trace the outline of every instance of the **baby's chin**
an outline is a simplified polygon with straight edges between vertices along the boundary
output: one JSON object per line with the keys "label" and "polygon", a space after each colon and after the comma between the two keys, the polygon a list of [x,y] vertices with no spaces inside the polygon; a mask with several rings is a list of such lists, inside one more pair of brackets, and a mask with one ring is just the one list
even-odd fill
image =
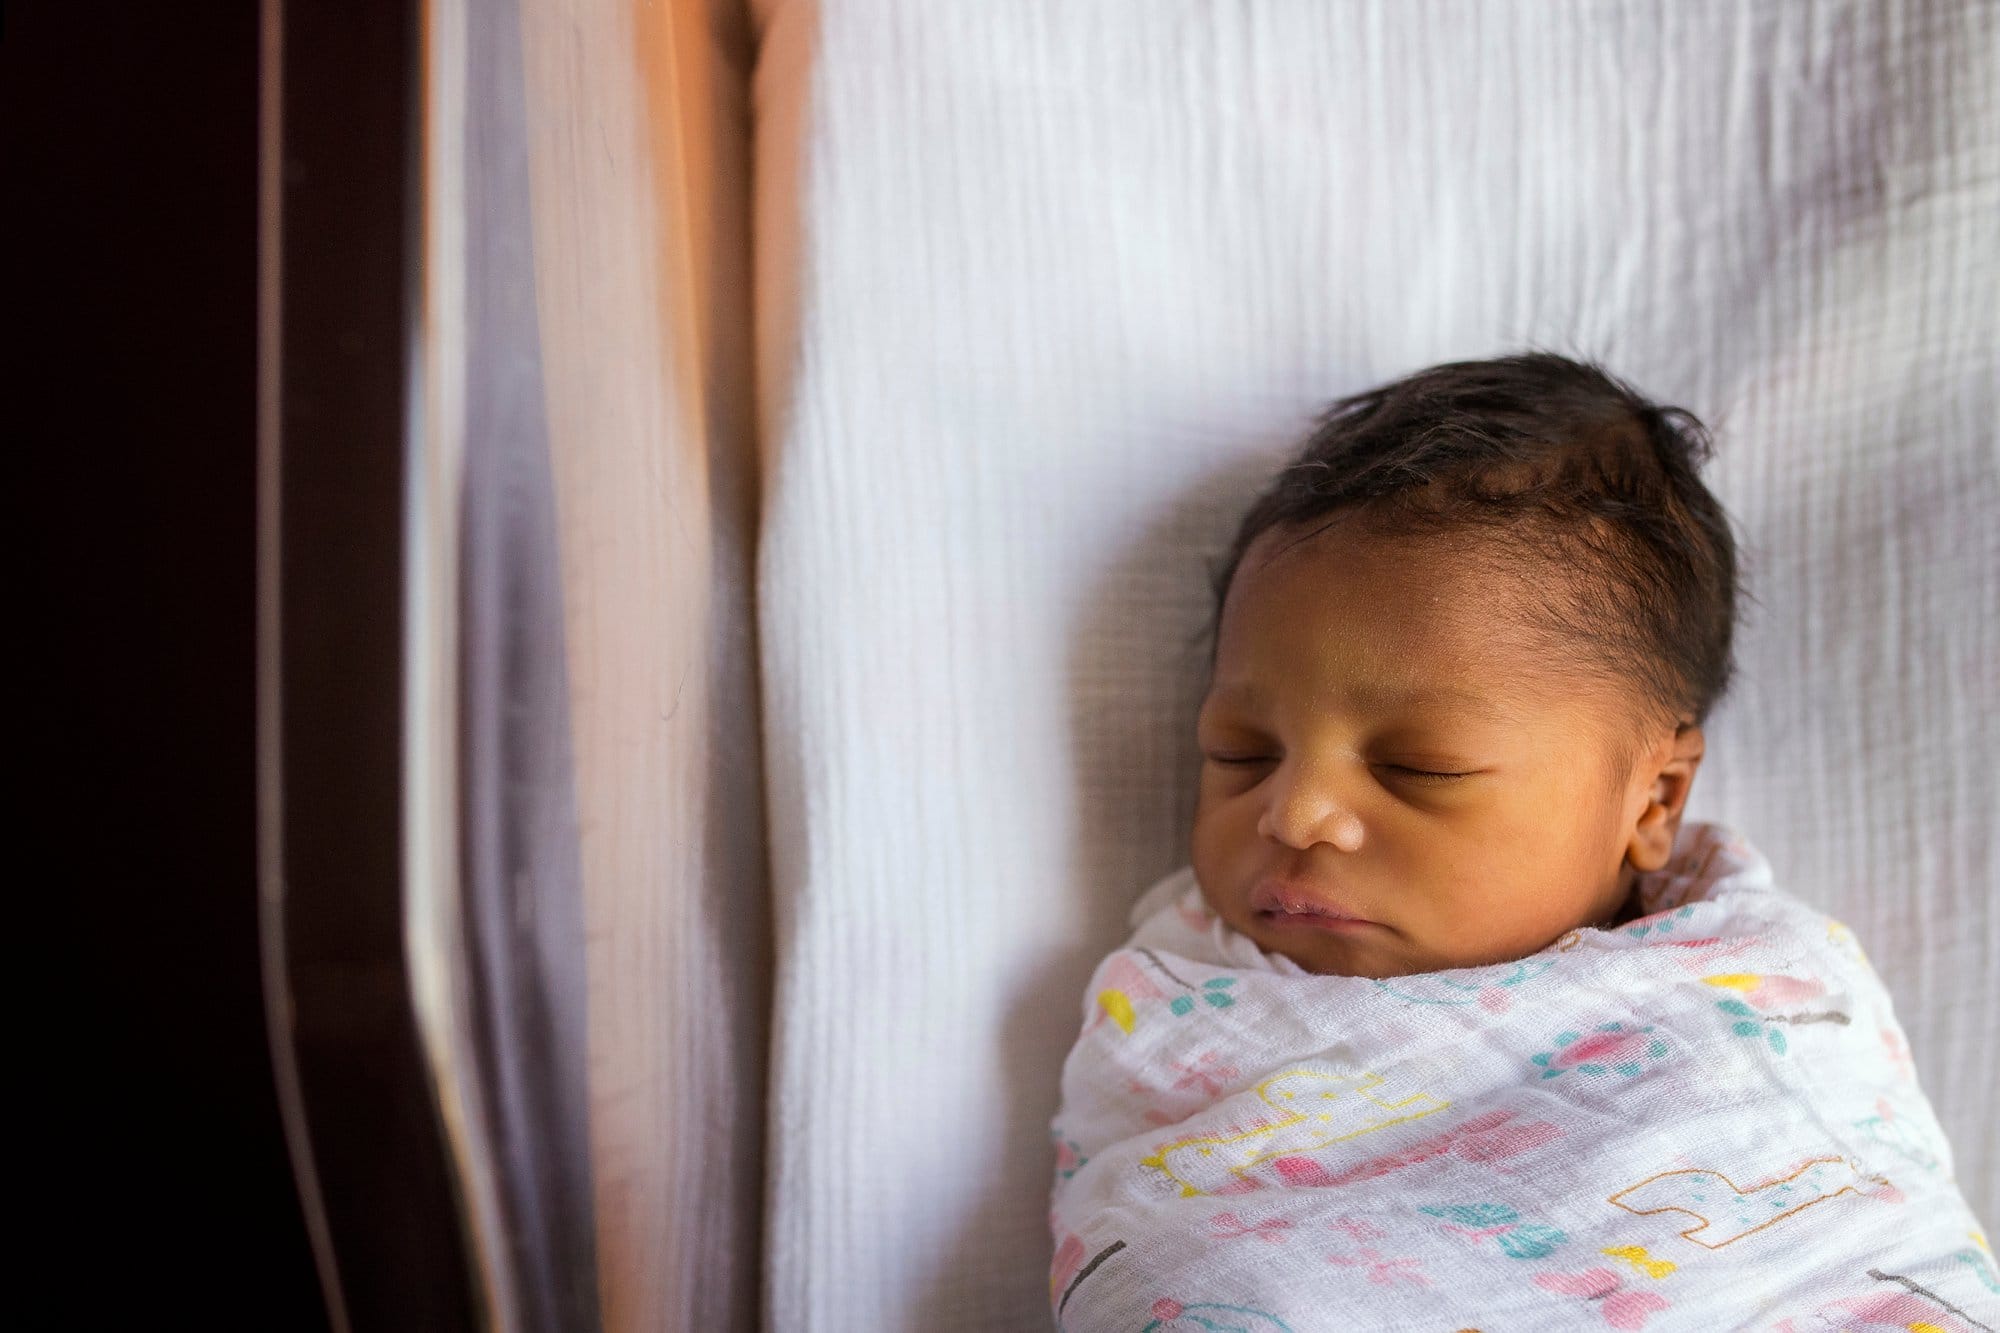
{"label": "baby's chin", "polygon": [[1237,927],[1268,953],[1282,955],[1312,974],[1381,980],[1404,976],[1516,962],[1527,954],[1458,957],[1417,947],[1387,927],[1378,926],[1339,935],[1256,924],[1248,930]]}
{"label": "baby's chin", "polygon": [[1326,975],[1381,979],[1435,970],[1450,966],[1412,957],[1397,949],[1395,937],[1386,927],[1370,926],[1364,933],[1385,938],[1357,938],[1353,935],[1336,936],[1295,927],[1290,929],[1253,924],[1248,930],[1237,927],[1268,953],[1282,955],[1309,972]]}

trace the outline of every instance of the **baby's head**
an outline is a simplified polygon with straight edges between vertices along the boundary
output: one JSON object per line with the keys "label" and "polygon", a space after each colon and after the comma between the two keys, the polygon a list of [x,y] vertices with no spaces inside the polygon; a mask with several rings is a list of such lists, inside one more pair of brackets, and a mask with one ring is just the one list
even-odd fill
{"label": "baby's head", "polygon": [[1218,575],[1211,675],[1196,726],[1204,763],[1191,838],[1192,867],[1209,905],[1233,928],[1315,972],[1380,977],[1521,959],[1574,929],[1625,918],[1636,874],[1665,865],[1703,752],[1702,724],[1729,682],[1738,575],[1728,517],[1696,475],[1710,441],[1692,414],[1655,405],[1595,367],[1539,353],[1438,366],[1333,405],[1245,516]]}

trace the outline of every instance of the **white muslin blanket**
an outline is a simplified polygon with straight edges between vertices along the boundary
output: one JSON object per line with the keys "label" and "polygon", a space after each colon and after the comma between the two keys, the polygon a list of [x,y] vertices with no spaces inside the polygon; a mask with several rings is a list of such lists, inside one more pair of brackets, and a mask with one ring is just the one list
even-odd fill
{"label": "white muslin blanket", "polygon": [[1775,886],[1767,863],[1739,836],[1715,824],[1687,823],[1668,866],[1639,880],[1641,918],[1614,929],[1580,928],[1521,962],[1376,980],[1311,974],[1231,929],[1207,910],[1189,867],[1158,882],[1133,909],[1135,936],[1098,966],[1086,995],[1083,1031],[1067,1058],[1057,1119],[1050,1298],[1059,1328],[1075,1333],[1187,1330],[1546,1329],[2000,1329],[2000,1280],[1985,1236],[1953,1181],[1951,1153],[1916,1078],[1889,996],[1849,930]]}

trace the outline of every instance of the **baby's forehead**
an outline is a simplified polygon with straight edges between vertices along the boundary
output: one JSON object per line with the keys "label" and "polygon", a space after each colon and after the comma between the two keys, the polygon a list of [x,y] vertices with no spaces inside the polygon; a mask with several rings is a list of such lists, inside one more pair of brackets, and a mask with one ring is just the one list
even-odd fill
{"label": "baby's forehead", "polygon": [[1485,705],[1489,711],[1544,712],[1562,702],[1597,712],[1609,703],[1622,717],[1644,684],[1613,671],[1602,644],[1622,632],[1613,608],[1566,585],[1548,561],[1495,549],[1452,548],[1352,531],[1275,540],[1258,561],[1244,561],[1223,612],[1211,667],[1211,691],[1269,676],[1266,688],[1315,689],[1329,675],[1347,687],[1359,678],[1382,681],[1385,693],[1400,689],[1410,699]]}
{"label": "baby's forehead", "polygon": [[1565,577],[1552,561],[1512,552],[1492,541],[1426,541],[1417,537],[1335,529],[1303,536],[1259,537],[1237,570],[1224,607],[1223,628],[1234,620],[1312,625],[1329,635],[1358,625],[1412,639],[1468,637],[1492,644],[1512,626],[1524,627],[1534,621],[1528,611],[1549,601]]}

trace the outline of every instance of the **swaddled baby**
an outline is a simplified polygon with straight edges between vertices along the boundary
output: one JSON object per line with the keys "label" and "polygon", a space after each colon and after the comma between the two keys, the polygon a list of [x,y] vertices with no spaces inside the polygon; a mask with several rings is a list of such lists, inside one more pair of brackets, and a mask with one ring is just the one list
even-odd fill
{"label": "swaddled baby", "polygon": [[1986,1329],[2000,1326],[2000,1280],[1978,1225],[1952,1180],[1950,1149],[1916,1080],[1887,995],[1850,933],[1775,884],[1764,860],[1731,830],[1681,819],[1704,752],[1702,724],[1729,682],[1738,573],[1728,518],[1696,474],[1709,449],[1703,426],[1588,365],[1540,354],[1437,367],[1334,405],[1245,517],[1221,571],[1210,683],[1196,722],[1203,764],[1188,866],[1156,884],[1133,910],[1134,938],[1097,967],[1062,1081],[1050,1297],[1064,1330],[1283,1329]]}

